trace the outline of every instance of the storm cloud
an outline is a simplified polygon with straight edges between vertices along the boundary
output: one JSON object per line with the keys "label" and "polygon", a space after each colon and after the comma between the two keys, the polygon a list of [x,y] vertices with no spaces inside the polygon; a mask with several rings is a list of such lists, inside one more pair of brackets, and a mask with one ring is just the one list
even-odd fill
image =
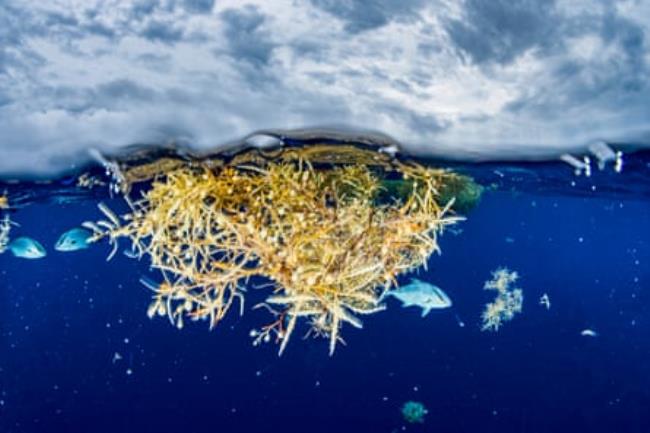
{"label": "storm cloud", "polygon": [[459,158],[552,157],[567,150],[583,148],[594,140],[623,141],[650,146],[650,5],[633,0],[615,2],[558,0],[546,2],[528,0],[400,1],[312,0],[308,2],[211,0],[52,0],[4,0],[0,8],[0,174],[26,172],[45,173],[65,169],[87,153],[87,148],[112,149],[133,143],[183,141],[198,147],[217,146],[261,128],[294,128],[332,126],[381,131],[402,142],[408,151]]}

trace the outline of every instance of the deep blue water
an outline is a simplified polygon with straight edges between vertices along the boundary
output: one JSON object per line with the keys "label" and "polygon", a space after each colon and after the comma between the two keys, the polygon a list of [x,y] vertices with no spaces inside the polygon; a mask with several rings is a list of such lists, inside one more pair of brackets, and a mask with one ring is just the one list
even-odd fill
{"label": "deep blue water", "polygon": [[[650,428],[650,161],[647,154],[628,155],[623,173],[595,172],[591,178],[577,177],[563,164],[518,163],[459,167],[486,184],[496,183],[461,225],[462,234],[447,233],[441,238],[442,255],[430,258],[429,271],[418,276],[442,287],[454,301],[454,307],[420,318],[419,309],[403,308],[393,299],[387,311],[365,318],[363,331],[346,326],[342,331],[347,344],[328,357],[326,340],[293,338],[280,359],[275,345],[252,346],[248,331],[269,320],[266,312],[250,309],[257,299],[253,289],[243,318],[233,313],[212,332],[204,323],[191,323],[179,331],[163,319],[148,320],[145,314],[150,294],[137,280],[149,274],[148,266],[119,254],[110,262],[104,261],[110,249],[105,243],[83,251],[59,253],[52,248],[60,233],[84,221],[100,217],[93,196],[63,203],[41,198],[63,193],[60,186],[24,186],[22,205],[11,217],[20,224],[11,234],[35,237],[49,250],[47,258],[31,261],[0,254],[0,432],[324,432],[649,432]],[[524,295],[524,311],[496,333],[480,331],[480,312],[494,294],[481,290],[491,271],[503,265],[518,272]],[[429,410],[423,424],[406,424],[400,413],[400,406],[407,400],[421,401]],[[538,304],[543,292],[550,296],[550,310]],[[596,330],[598,337],[581,336],[584,329]],[[124,206],[119,199],[105,200],[112,207]]]}

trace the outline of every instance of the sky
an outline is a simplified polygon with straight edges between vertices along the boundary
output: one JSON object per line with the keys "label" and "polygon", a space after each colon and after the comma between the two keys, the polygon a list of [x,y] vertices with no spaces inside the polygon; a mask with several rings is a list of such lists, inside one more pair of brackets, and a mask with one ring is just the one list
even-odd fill
{"label": "sky", "polygon": [[579,151],[593,141],[630,142],[650,147],[650,2],[642,0],[468,0],[464,1],[384,0],[259,0],[0,0],[0,173],[53,173],[87,157],[89,147],[108,152],[129,144],[183,142],[199,148],[215,147],[263,128],[341,127],[382,132],[398,140],[409,152],[462,159],[551,158],[568,151]]}

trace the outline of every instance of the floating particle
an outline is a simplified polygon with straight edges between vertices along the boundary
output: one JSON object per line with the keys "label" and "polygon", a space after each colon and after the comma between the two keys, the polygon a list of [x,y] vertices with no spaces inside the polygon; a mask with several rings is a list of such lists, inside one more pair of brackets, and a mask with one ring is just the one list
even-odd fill
{"label": "floating particle", "polygon": [[581,336],[592,337],[598,337],[599,334],[595,331],[591,329],[583,329],[580,334]]}
{"label": "floating particle", "polygon": [[544,306],[547,310],[550,309],[551,304],[550,301],[548,294],[544,293],[540,298],[539,303]]}

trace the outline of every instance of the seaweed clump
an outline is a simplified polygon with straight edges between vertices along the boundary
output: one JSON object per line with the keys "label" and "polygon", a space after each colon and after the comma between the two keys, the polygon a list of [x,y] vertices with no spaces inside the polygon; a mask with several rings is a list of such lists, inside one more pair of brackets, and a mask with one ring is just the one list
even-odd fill
{"label": "seaweed clump", "polygon": [[424,418],[428,411],[422,403],[413,401],[408,401],[402,406],[401,411],[403,417],[407,422],[412,423],[424,423]]}
{"label": "seaweed clump", "polygon": [[8,247],[10,239],[10,234],[12,222],[7,214],[0,221],[0,254],[5,252]]}
{"label": "seaweed clump", "polygon": [[[162,284],[144,283],[155,292],[147,314],[165,316],[180,329],[186,320],[207,320],[211,328],[218,324],[236,303],[243,313],[246,282],[253,276],[262,276],[270,281],[267,299],[254,307],[267,309],[273,316],[272,322],[251,332],[255,344],[275,339],[283,352],[300,319],[310,324],[308,334],[328,338],[330,355],[341,340],[340,329],[344,323],[362,328],[360,317],[383,310],[382,293],[396,285],[396,276],[424,265],[432,253],[439,251],[437,236],[445,227],[462,219],[451,210],[453,198],[441,203],[439,193],[447,183],[458,183],[460,176],[449,171],[401,161],[377,151],[350,146],[317,145],[279,150],[270,159],[257,150],[250,150],[225,160],[207,158],[173,164],[169,170],[158,171],[149,163],[147,171],[153,179],[140,175],[137,181],[152,180],[149,186],[137,199],[124,194],[131,211],[120,217],[102,205],[106,221],[84,224],[95,231],[94,240],[107,239],[117,248],[118,238],[128,238],[132,244],[131,256],[149,257],[152,267],[161,271],[164,279]],[[389,178],[409,185],[408,194],[377,200]],[[121,179],[129,178],[129,173],[122,173]]]}
{"label": "seaweed clump", "polygon": [[487,304],[482,315],[482,325],[481,330],[498,331],[503,322],[513,320],[514,316],[522,311],[523,301],[523,294],[522,289],[511,286],[519,279],[518,272],[508,270],[507,268],[500,268],[492,272],[492,279],[486,282],[484,286],[484,290],[495,290],[497,295],[493,302]]}
{"label": "seaweed clump", "polygon": [[[0,254],[4,253],[7,249],[10,241],[10,233],[12,225],[15,224],[11,220],[8,214],[4,214],[0,220]],[[8,196],[6,192],[0,195],[0,211],[4,211],[10,208]]]}

